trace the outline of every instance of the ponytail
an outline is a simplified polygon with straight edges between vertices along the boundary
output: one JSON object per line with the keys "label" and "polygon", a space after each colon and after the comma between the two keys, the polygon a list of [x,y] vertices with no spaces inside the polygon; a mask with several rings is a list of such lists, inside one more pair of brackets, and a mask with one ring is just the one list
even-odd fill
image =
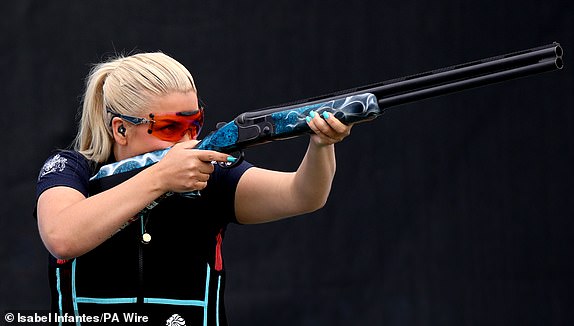
{"label": "ponytail", "polygon": [[113,138],[110,130],[107,125],[105,103],[103,86],[108,75],[114,68],[111,63],[105,63],[94,66],[87,79],[86,90],[84,95],[81,119],[79,129],[75,141],[75,150],[79,152],[87,158],[94,161],[101,163],[107,160],[111,154]]}
{"label": "ponytail", "polygon": [[83,101],[81,119],[78,132],[74,144],[74,148],[88,159],[100,163],[106,162],[111,156],[114,142],[110,124],[110,118],[106,109],[110,109],[117,113],[136,116],[142,114],[152,97],[165,95],[171,92],[180,92],[197,91],[192,77],[186,68],[174,59],[162,53],[142,53],[126,57],[119,57],[106,62],[95,65],[88,76]]}

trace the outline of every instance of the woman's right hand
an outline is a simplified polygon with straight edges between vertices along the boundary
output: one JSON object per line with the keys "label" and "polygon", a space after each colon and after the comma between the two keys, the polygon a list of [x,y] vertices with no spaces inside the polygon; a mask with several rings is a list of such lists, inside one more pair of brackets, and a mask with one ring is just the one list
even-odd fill
{"label": "woman's right hand", "polygon": [[213,162],[228,162],[229,155],[215,151],[193,149],[199,141],[194,140],[182,142],[175,144],[158,163],[150,167],[158,177],[162,189],[166,192],[176,192],[180,193],[204,189],[211,174],[214,170]]}

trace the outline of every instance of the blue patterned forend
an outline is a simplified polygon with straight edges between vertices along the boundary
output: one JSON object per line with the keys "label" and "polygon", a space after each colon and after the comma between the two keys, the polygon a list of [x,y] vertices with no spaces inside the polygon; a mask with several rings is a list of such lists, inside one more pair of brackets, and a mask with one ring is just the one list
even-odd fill
{"label": "blue patterned forend", "polygon": [[274,134],[279,137],[283,135],[289,135],[309,129],[305,120],[311,111],[321,114],[324,112],[329,112],[333,114],[340,120],[345,123],[352,123],[368,119],[381,114],[381,110],[378,105],[376,96],[366,92],[365,94],[355,95],[311,105],[304,106],[288,110],[276,112],[271,115],[275,126],[275,130]]}

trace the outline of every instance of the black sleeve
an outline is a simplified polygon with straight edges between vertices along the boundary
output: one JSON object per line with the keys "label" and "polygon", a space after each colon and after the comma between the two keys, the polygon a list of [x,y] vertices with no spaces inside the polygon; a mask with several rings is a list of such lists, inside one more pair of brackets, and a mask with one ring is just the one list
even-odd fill
{"label": "black sleeve", "polygon": [[228,222],[238,223],[235,214],[235,197],[236,189],[240,179],[244,173],[246,171],[254,165],[244,161],[233,168],[222,168],[217,165],[208,182],[207,188],[203,190],[209,197],[212,202],[211,205],[223,216],[228,217]]}
{"label": "black sleeve", "polygon": [[40,172],[37,180],[36,199],[47,189],[58,186],[66,186],[78,190],[87,197],[88,195],[88,182],[92,172],[89,161],[85,157],[78,153],[73,151],[59,151],[46,160]]}

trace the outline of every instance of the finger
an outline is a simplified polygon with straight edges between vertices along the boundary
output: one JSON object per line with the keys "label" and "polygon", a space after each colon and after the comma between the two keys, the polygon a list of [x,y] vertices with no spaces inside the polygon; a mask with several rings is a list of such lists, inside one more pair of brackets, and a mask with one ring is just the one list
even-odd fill
{"label": "finger", "polygon": [[315,121],[315,117],[314,113],[309,113],[311,114],[307,117],[306,118],[307,123],[311,130],[316,134],[322,133],[316,125]]}
{"label": "finger", "polygon": [[311,137],[317,139],[318,143],[326,145],[330,144],[334,144],[340,140],[332,138],[328,135],[323,133],[317,126],[316,121],[313,120],[315,119],[308,119],[308,124],[311,129],[314,133],[315,134]]}
{"label": "finger", "polygon": [[205,181],[206,182],[197,181],[194,186],[193,189],[196,190],[202,190],[207,187],[207,182]]}
{"label": "finger", "polygon": [[310,122],[310,126],[317,135],[325,137],[332,141],[337,142],[341,140],[346,136],[344,132],[346,127],[344,124],[342,127],[337,125],[336,122],[342,123],[335,118],[331,117],[327,117],[327,119],[332,119],[337,121],[333,121],[337,128],[341,128],[341,132],[339,132],[332,127],[325,119],[322,115],[316,114],[311,114],[313,117]]}
{"label": "finger", "polygon": [[210,177],[210,173],[201,173],[193,176],[192,178],[196,180],[196,182],[206,182],[208,181]]}
{"label": "finger", "polygon": [[227,154],[209,150],[194,150],[197,152],[197,156],[201,161],[208,162],[233,162],[236,160],[234,157]]}
{"label": "finger", "polygon": [[332,138],[338,139],[336,141],[341,141],[345,138],[350,135],[350,130],[351,132],[352,125],[347,125],[343,123],[338,119],[331,113],[327,112],[323,112],[322,116],[324,121],[330,126],[331,130],[335,132],[335,134],[330,134]]}
{"label": "finger", "polygon": [[209,175],[209,174],[213,173],[214,169],[215,169],[214,165],[210,162],[206,162],[200,161],[203,162],[199,165],[198,170],[200,173]]}
{"label": "finger", "polygon": [[338,119],[331,113],[327,112],[323,112],[322,117],[324,121],[328,123],[330,127],[338,133],[343,133],[341,134],[347,133],[350,129],[351,127],[343,123]]}

